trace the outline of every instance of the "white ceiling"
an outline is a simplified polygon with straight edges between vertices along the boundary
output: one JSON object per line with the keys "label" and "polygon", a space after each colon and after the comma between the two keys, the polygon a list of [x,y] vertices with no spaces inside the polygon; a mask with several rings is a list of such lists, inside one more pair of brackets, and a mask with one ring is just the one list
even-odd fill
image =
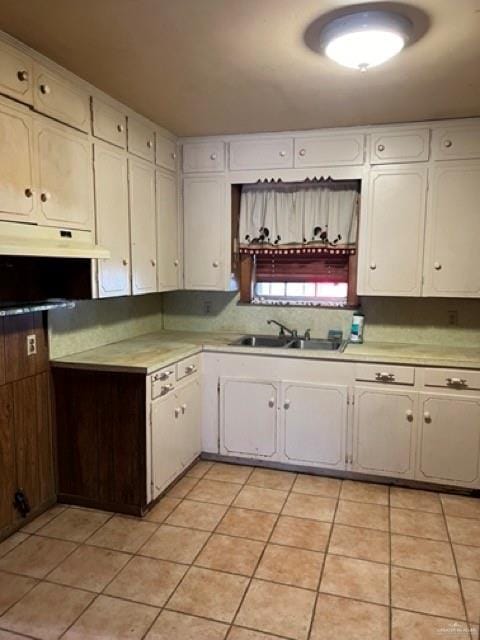
{"label": "white ceiling", "polygon": [[181,135],[211,134],[302,129],[480,115],[480,0],[413,0],[431,25],[424,36],[391,61],[364,74],[343,68],[310,50],[304,42],[305,28],[322,14],[349,6],[344,0],[1,0],[0,28],[28,44],[156,122]]}

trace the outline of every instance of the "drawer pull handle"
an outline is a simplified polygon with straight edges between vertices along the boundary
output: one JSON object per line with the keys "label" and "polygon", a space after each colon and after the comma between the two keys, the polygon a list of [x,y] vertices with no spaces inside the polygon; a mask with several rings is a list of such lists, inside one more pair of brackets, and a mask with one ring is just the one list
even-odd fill
{"label": "drawer pull handle", "polygon": [[196,370],[196,366],[194,365],[190,365],[185,368],[185,373],[188,375],[194,373]]}
{"label": "drawer pull handle", "polygon": [[160,380],[167,380],[172,374],[173,376],[173,371],[165,371],[160,374],[159,377]]}
{"label": "drawer pull handle", "polygon": [[19,70],[17,73],[17,77],[19,81],[24,82],[28,81],[29,77],[28,71],[24,70]]}
{"label": "drawer pull handle", "polygon": [[172,390],[173,388],[173,384],[165,384],[167,385],[162,385],[161,389],[163,394],[165,394]]}
{"label": "drawer pull handle", "polygon": [[378,372],[375,374],[375,378],[377,381],[386,382],[392,382],[396,379],[395,378],[394,374],[386,372]]}
{"label": "drawer pull handle", "polygon": [[407,410],[406,413],[406,417],[409,422],[412,422],[413,420],[413,411],[411,410]]}
{"label": "drawer pull handle", "polygon": [[424,411],[424,420],[426,423],[430,423],[432,422],[432,418],[430,413],[426,411],[425,413]]}
{"label": "drawer pull handle", "polygon": [[447,377],[446,380],[447,385],[452,386],[468,386],[467,384],[467,380],[465,379],[460,378],[456,377]]}

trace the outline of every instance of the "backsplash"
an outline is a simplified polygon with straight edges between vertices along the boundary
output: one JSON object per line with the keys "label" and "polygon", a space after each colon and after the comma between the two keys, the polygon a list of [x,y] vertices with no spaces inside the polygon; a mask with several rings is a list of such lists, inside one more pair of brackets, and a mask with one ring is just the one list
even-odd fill
{"label": "backsplash", "polygon": [[[164,328],[168,330],[213,331],[248,333],[274,333],[276,329],[265,322],[271,317],[303,333],[308,327],[314,337],[326,337],[329,329],[341,329],[347,338],[349,334],[352,314],[352,310],[242,305],[237,304],[239,295],[228,293],[210,292],[179,291],[164,294]],[[403,342],[421,344],[443,344],[453,346],[480,346],[480,300],[389,298],[363,297],[362,309],[366,317],[365,340],[380,342]],[[457,326],[448,326],[449,311],[457,312]]]}
{"label": "backsplash", "polygon": [[154,331],[162,330],[162,298],[161,294],[147,295],[78,302],[75,308],[70,310],[55,310],[48,313],[50,353],[51,358],[60,357],[106,344]]}

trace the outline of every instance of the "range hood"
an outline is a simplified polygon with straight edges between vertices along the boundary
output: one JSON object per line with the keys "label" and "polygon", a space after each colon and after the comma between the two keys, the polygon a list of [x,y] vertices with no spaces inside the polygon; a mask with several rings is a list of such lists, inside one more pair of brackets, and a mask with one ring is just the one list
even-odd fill
{"label": "range hood", "polygon": [[110,257],[110,251],[100,246],[94,244],[92,231],[70,230],[11,222],[2,222],[0,224],[0,255],[7,256],[25,256],[34,257],[102,259]]}

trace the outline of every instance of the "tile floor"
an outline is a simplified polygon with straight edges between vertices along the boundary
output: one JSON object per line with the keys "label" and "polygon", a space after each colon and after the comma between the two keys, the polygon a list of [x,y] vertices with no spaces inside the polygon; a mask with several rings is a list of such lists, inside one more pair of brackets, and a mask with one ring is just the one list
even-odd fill
{"label": "tile floor", "polygon": [[0,544],[0,640],[36,639],[223,640],[436,640],[440,638],[477,639],[480,614],[480,500],[436,493],[200,461],[170,491],[144,520],[73,507],[56,506]]}

